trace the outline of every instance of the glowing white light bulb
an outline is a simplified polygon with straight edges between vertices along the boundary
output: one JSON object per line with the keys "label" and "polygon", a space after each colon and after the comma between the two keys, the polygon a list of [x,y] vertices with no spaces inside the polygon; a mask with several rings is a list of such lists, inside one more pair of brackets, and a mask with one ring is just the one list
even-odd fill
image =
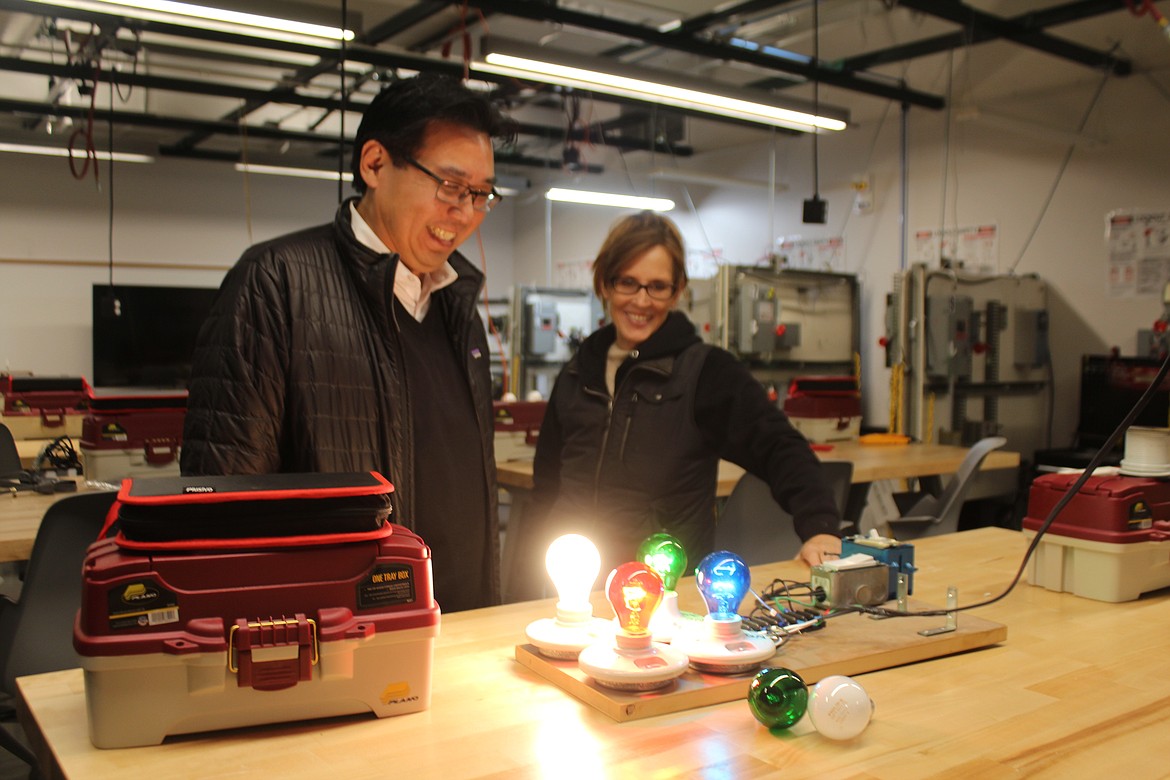
{"label": "glowing white light bulb", "polygon": [[544,618],[530,623],[526,630],[527,639],[545,656],[560,659],[575,659],[583,648],[613,633],[608,621],[593,617],[592,606],[589,596],[600,569],[600,555],[595,545],[586,537],[576,534],[567,534],[553,541],[546,554],[546,568],[558,594],[555,618]]}
{"label": "glowing white light bulb", "polygon": [[589,596],[600,570],[600,556],[597,547],[587,538],[578,534],[568,534],[555,539],[547,550],[545,561],[547,571],[558,593],[557,611],[563,610],[574,613],[585,611],[593,614]]}
{"label": "glowing white light bulb", "polygon": [[876,707],[862,686],[848,677],[834,674],[823,679],[815,685],[809,697],[807,713],[814,727],[825,737],[835,740],[848,740],[860,734],[868,725]]}

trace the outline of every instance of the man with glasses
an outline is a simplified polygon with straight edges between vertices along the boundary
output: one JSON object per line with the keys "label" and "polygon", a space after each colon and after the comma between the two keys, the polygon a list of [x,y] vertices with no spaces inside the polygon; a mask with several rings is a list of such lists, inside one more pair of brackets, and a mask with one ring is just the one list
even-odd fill
{"label": "man with glasses", "polygon": [[368,107],[355,137],[352,170],[358,196],[342,203],[333,222],[251,247],[228,273],[196,349],[181,457],[184,474],[230,474],[284,472],[381,472],[395,485],[393,520],[416,531],[431,548],[436,601],[447,612],[499,603],[498,537],[489,349],[477,305],[484,275],[456,251],[501,200],[494,188],[493,139],[508,139],[512,127],[485,97],[448,78],[425,74],[391,83]]}

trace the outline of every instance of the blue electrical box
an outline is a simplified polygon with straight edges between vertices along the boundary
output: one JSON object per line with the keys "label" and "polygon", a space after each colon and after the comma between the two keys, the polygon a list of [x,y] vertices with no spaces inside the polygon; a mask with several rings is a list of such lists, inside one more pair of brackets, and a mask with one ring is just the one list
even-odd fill
{"label": "blue electrical box", "polygon": [[889,594],[892,599],[897,595],[897,580],[899,572],[907,575],[907,594],[913,594],[914,552],[913,545],[884,537],[874,536],[851,536],[842,539],[842,558],[859,553],[871,556],[878,562],[886,564],[889,569]]}

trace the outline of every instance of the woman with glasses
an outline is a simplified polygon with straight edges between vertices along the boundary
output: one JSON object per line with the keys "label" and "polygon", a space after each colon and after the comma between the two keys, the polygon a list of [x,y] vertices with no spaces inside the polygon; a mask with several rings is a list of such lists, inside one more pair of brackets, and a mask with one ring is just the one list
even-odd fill
{"label": "woman with glasses", "polygon": [[651,211],[619,219],[606,237],[594,263],[594,291],[605,303],[611,322],[589,336],[555,382],[537,444],[532,519],[542,543],[571,530],[592,538],[602,552],[603,570],[633,558],[640,542],[654,532],[665,531],[680,539],[693,564],[713,549],[718,461],[728,459],[767,482],[779,503],[795,517],[796,531],[804,541],[799,557],[810,565],[840,552],[839,513],[807,441],[767,397],[762,385],[728,352],[703,343],[685,315],[673,309],[687,285],[684,244],[674,222]]}
{"label": "woman with glasses", "polygon": [[250,247],[227,275],[196,349],[181,458],[184,474],[233,474],[279,472],[380,472],[394,484],[392,518],[420,535],[431,549],[434,596],[444,613],[490,605],[500,600],[499,544],[488,343],[477,305],[484,275],[457,251],[500,200],[495,190],[493,139],[508,139],[511,125],[487,98],[454,79],[426,74],[393,81],[367,106],[355,137],[352,169],[357,196],[342,202],[332,221]]}

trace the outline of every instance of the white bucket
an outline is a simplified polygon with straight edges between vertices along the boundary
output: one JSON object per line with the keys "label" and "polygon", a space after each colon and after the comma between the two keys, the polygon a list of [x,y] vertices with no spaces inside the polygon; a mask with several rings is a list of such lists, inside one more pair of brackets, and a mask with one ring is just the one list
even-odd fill
{"label": "white bucket", "polygon": [[1121,474],[1131,476],[1156,477],[1170,476],[1170,428],[1135,427],[1127,430],[1125,444],[1125,455],[1120,464]]}

